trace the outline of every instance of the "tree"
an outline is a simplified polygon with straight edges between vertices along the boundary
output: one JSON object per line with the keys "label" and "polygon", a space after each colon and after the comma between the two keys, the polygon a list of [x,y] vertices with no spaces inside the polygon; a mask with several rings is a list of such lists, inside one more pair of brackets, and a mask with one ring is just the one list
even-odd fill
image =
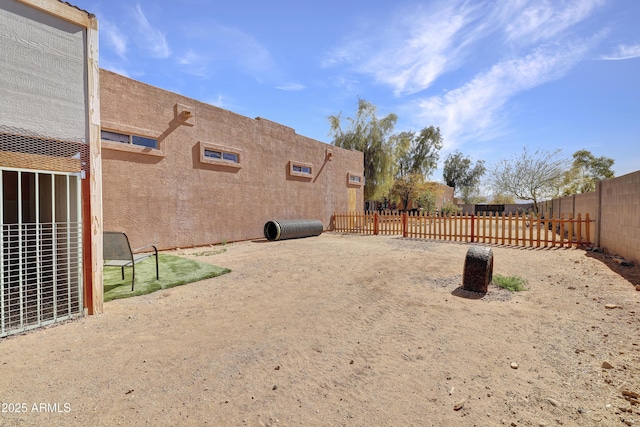
{"label": "tree", "polygon": [[435,212],[436,208],[436,198],[437,196],[435,192],[431,190],[426,190],[419,195],[416,200],[420,208],[429,213]]}
{"label": "tree", "polygon": [[513,196],[509,195],[499,194],[494,194],[490,202],[490,204],[515,204],[515,201]]}
{"label": "tree", "polygon": [[477,187],[479,184],[481,176],[486,172],[484,161],[480,160],[473,166],[470,157],[464,155],[457,151],[448,155],[444,163],[443,178],[447,185],[454,188],[454,195],[461,195],[465,203],[471,203],[471,199],[477,192]]}
{"label": "tree", "polygon": [[599,180],[606,179],[614,177],[614,173],[611,169],[614,163],[613,159],[602,156],[596,158],[589,150],[578,150],[573,155],[573,162],[571,168],[565,173],[563,193],[565,195],[595,191],[596,183]]}
{"label": "tree", "polygon": [[409,202],[417,199],[424,190],[425,178],[430,175],[436,169],[439,156],[439,151],[443,145],[439,128],[431,126],[423,129],[417,134],[413,132],[402,132],[392,137],[392,142],[395,147],[397,162],[397,168],[394,183],[390,194],[392,198],[399,199],[405,209],[410,209]]}
{"label": "tree", "polygon": [[393,136],[393,141],[397,149],[397,165],[398,163],[397,177],[406,177],[411,174],[420,174],[425,178],[429,176],[436,169],[439,158],[439,152],[443,146],[442,138],[439,127],[430,126],[422,129],[417,135],[413,132],[402,132]]}
{"label": "tree", "polygon": [[364,152],[364,167],[365,185],[364,192],[365,200],[381,200],[388,195],[393,183],[396,167],[394,160],[393,145],[390,137],[394,129],[398,117],[392,113],[381,119],[376,118],[376,106],[362,99],[358,99],[358,110],[355,118],[347,118],[348,127],[344,130],[341,113],[335,116],[329,116],[331,128],[330,133],[334,139],[333,144],[342,148],[358,150]]}
{"label": "tree", "polygon": [[525,146],[523,153],[511,160],[500,160],[492,170],[491,182],[496,194],[511,195],[518,199],[534,201],[534,213],[538,214],[538,201],[557,196],[563,179],[567,161],[560,156],[561,150],[550,151],[540,150],[530,153]]}
{"label": "tree", "polygon": [[416,200],[423,191],[424,180],[422,175],[418,173],[412,173],[405,176],[396,178],[390,193],[391,198],[402,202],[403,209],[407,210],[413,207],[409,206],[409,202]]}

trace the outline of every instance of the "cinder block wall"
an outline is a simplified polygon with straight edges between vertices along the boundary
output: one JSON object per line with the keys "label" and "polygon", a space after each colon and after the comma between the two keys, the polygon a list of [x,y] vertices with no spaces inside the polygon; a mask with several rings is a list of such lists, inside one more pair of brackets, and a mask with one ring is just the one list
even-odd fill
{"label": "cinder block wall", "polygon": [[587,212],[592,221],[591,232],[591,238],[595,245],[602,247],[609,253],[619,255],[637,264],[640,263],[640,171],[599,182],[595,192],[574,195],[546,201],[543,205],[546,218],[550,218],[553,213],[558,219],[561,213],[565,213],[565,219],[572,211],[576,216],[579,212],[584,218]]}
{"label": "cinder block wall", "polygon": [[[102,129],[159,139],[158,151],[112,142],[102,141],[104,230],[126,231],[135,247],[157,241],[163,249],[263,238],[263,225],[270,220],[303,219],[319,219],[327,229],[334,211],[344,212],[351,208],[363,210],[363,187],[349,182],[349,174],[363,175],[363,153],[343,149],[298,135],[294,129],[260,118],[253,119],[127,78],[105,70],[100,71]],[[201,144],[225,147],[240,154],[240,167],[221,166],[201,161]],[[290,161],[312,166],[312,177],[301,177],[290,174]],[[186,120],[178,114],[182,110],[189,110],[194,117]]]}
{"label": "cinder block wall", "polygon": [[606,248],[609,253],[618,254],[636,263],[640,263],[640,171],[600,182],[598,189],[601,197],[600,210],[600,246]]}

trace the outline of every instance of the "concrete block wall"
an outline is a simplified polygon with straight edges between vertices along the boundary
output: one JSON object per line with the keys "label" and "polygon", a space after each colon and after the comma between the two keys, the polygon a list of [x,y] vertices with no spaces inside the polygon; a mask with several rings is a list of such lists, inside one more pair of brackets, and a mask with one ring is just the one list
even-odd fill
{"label": "concrete block wall", "polygon": [[596,191],[559,198],[543,202],[542,207],[546,218],[554,214],[559,218],[561,212],[566,215],[570,212],[582,214],[583,218],[588,212],[592,221],[591,238],[596,246],[604,248],[608,253],[618,255],[636,263],[640,264],[640,170],[633,173],[610,179],[601,181],[597,184]]}
{"label": "concrete block wall", "polygon": [[600,246],[606,248],[609,253],[620,255],[636,264],[640,263],[640,171],[600,182],[597,188],[601,198],[600,209],[600,227],[599,232]]}
{"label": "concrete block wall", "polygon": [[[100,71],[102,130],[150,137],[159,140],[158,150],[102,140],[104,230],[126,231],[135,247],[157,241],[162,249],[197,246],[217,243],[262,238],[264,224],[270,220],[303,219],[319,219],[328,228],[333,211],[363,210],[363,187],[349,182],[348,174],[363,175],[363,153],[339,148],[296,134],[294,129],[262,118],[253,119],[127,78],[105,70]],[[203,145],[218,147],[239,154],[240,162],[236,165],[223,165],[202,161],[201,154]],[[291,174],[290,161],[311,166],[313,172],[309,178]],[[191,117],[179,113],[184,110],[191,112]]]}

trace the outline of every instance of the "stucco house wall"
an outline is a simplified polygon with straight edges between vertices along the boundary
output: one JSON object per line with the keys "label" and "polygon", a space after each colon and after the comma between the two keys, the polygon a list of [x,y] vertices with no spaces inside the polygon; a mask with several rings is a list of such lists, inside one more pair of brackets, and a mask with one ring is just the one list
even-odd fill
{"label": "stucco house wall", "polygon": [[[105,70],[100,70],[101,130],[158,139],[158,149],[102,140],[104,230],[125,231],[135,247],[156,241],[162,249],[194,246],[262,238],[264,225],[268,220],[319,219],[327,229],[334,211],[363,210],[363,182],[357,182],[363,175],[363,153],[339,148],[296,134],[295,129],[261,118],[253,119],[127,78]],[[212,161],[202,156],[205,148],[238,154],[239,163]],[[311,168],[311,174],[299,173],[291,170],[292,163]]]}

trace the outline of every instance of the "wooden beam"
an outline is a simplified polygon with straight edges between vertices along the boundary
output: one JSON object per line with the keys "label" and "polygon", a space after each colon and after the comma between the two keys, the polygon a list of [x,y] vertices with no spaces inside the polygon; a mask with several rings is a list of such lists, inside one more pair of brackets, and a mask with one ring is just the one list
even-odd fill
{"label": "wooden beam", "polygon": [[[33,8],[40,10],[48,14],[59,18],[85,28],[91,28],[97,30],[97,22],[94,17],[94,15],[65,3],[58,0],[16,0]],[[96,25],[96,28],[92,28],[92,25]]]}
{"label": "wooden beam", "polygon": [[89,188],[90,220],[91,232],[90,239],[91,263],[89,267],[91,271],[91,283],[85,285],[91,287],[90,314],[103,313],[103,232],[101,143],[100,136],[100,103],[99,80],[98,49],[98,25],[95,16],[87,29],[87,67],[88,113],[87,117],[89,128],[89,142],[90,146],[89,155]]}

